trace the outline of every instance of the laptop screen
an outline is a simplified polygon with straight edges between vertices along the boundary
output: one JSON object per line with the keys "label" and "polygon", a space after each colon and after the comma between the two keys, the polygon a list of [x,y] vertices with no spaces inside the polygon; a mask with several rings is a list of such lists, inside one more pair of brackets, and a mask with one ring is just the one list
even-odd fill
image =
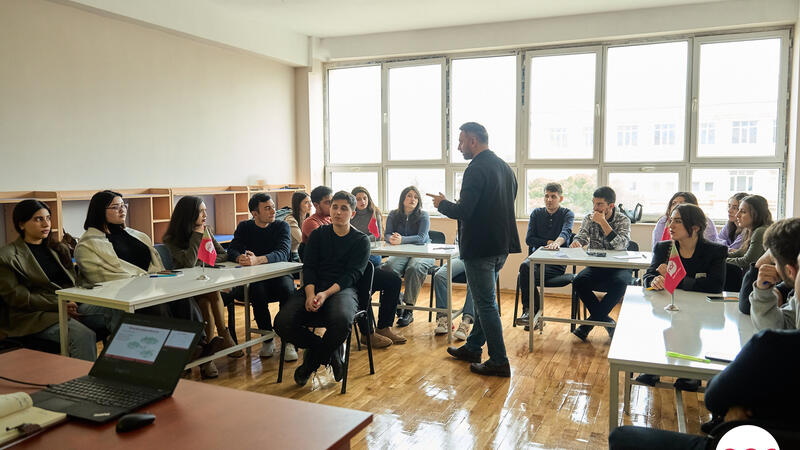
{"label": "laptop screen", "polygon": [[176,385],[184,366],[189,362],[204,326],[197,322],[139,314],[140,315],[125,314],[116,330],[91,370],[90,375],[101,378],[164,390],[172,391]]}

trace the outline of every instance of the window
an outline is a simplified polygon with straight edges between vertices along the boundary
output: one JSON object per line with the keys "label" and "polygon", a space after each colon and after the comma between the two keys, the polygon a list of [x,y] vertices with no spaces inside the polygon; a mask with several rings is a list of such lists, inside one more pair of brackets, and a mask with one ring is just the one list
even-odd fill
{"label": "window", "polygon": [[[450,199],[457,199],[467,162],[457,150],[460,125],[475,121],[487,127],[490,148],[510,165],[527,191],[518,195],[517,216],[525,219],[533,206],[540,205],[544,182],[555,179],[565,184],[565,203],[580,215],[591,208],[591,193],[598,185],[611,185],[625,204],[641,202],[645,208],[645,221],[650,214],[660,214],[672,193],[691,189],[712,218],[723,220],[727,215],[727,198],[738,190],[764,195],[775,212],[782,211],[785,197],[781,183],[787,163],[787,125],[791,28],[777,28],[760,31],[738,30],[725,33],[709,30],[693,35],[577,45],[561,44],[548,48],[521,48],[468,55],[459,54],[330,63],[325,66],[325,181],[334,187],[352,188],[356,183],[365,185],[386,210],[396,206],[401,189],[413,183],[424,193],[441,191]],[[422,196],[425,208],[437,215],[427,197]]]}
{"label": "window", "polygon": [[379,66],[362,67],[328,70],[328,134],[329,158],[331,163],[378,163],[381,159],[381,71]]}
{"label": "window", "polygon": [[526,214],[530,215],[534,208],[544,206],[544,186],[550,182],[556,182],[561,184],[564,197],[563,206],[572,210],[575,214],[576,220],[580,220],[583,216],[592,210],[592,195],[597,186],[597,171],[593,169],[529,169],[526,173],[527,199],[526,206]]}
{"label": "window", "polygon": [[462,154],[457,150],[458,145],[459,127],[466,122],[478,122],[485,126],[489,134],[489,145],[493,152],[508,162],[514,162],[516,149],[516,98],[517,60],[516,55],[465,59],[454,59],[451,63],[450,98],[452,114],[450,121],[450,162],[463,162]]}
{"label": "window", "polygon": [[[606,123],[605,162],[681,161],[684,156],[683,146],[674,143],[683,144],[686,106],[688,42],[684,41],[609,48],[607,60],[606,103]],[[641,141],[634,138],[636,132],[626,130],[633,124],[641,125],[645,130],[653,129],[656,124],[674,124],[672,130],[665,130],[666,143],[660,134],[653,143]]]}
{"label": "window", "polygon": [[700,205],[711,218],[717,220],[723,220],[727,218],[727,201],[734,194],[738,192],[744,192],[761,195],[767,199],[773,218],[777,218],[777,204],[779,192],[780,173],[779,169],[767,168],[748,169],[744,170],[736,168],[699,168],[691,170],[692,186],[710,186],[712,189],[701,195],[695,190]]}
{"label": "window", "polygon": [[715,144],[715,124],[712,122],[707,122],[700,125],[700,144],[705,145],[711,145]]}
{"label": "window", "polygon": [[332,172],[330,186],[334,192],[341,190],[351,192],[354,187],[361,186],[368,190],[374,202],[379,203],[381,197],[378,197],[379,189],[378,176],[378,172]]}
{"label": "window", "polygon": [[781,38],[704,43],[699,46],[699,59],[698,114],[700,123],[714,121],[731,130],[730,146],[698,143],[697,155],[701,157],[739,156],[741,157],[772,156],[778,154],[774,140],[758,139],[757,124],[760,120],[769,123],[777,119],[779,104],[779,84],[781,65]]}
{"label": "window", "polygon": [[432,199],[425,193],[432,193],[445,192],[446,188],[445,183],[445,169],[418,169],[404,168],[402,169],[389,169],[387,172],[388,197],[387,195],[385,211],[390,211],[397,208],[402,190],[408,186],[412,185],[417,187],[421,194],[422,208],[430,213],[435,213],[437,210],[433,206]]}
{"label": "window", "polygon": [[755,144],[757,140],[757,121],[733,121],[732,123],[731,144]]}
{"label": "window", "polygon": [[442,156],[442,123],[441,64],[391,68],[388,75],[389,97],[389,160],[440,160]]}
{"label": "window", "polygon": [[616,203],[624,205],[626,209],[633,209],[637,203],[642,203],[643,219],[656,220],[665,213],[667,203],[671,196],[679,190],[679,173],[675,172],[653,173],[631,172],[609,172],[608,177],[608,183],[615,191],[617,199]]}
{"label": "window", "polygon": [[656,124],[654,130],[654,145],[658,146],[675,145],[675,124]]}
{"label": "window", "polygon": [[[537,159],[561,159],[592,158],[593,150],[596,53],[552,56],[533,56],[530,61],[530,72],[529,157]],[[554,139],[552,130],[563,130],[563,137]],[[577,134],[572,140],[567,137],[568,129]],[[575,143],[572,147],[567,143]]]}
{"label": "window", "polygon": [[638,146],[638,125],[618,125],[617,128],[617,146],[619,147]]}

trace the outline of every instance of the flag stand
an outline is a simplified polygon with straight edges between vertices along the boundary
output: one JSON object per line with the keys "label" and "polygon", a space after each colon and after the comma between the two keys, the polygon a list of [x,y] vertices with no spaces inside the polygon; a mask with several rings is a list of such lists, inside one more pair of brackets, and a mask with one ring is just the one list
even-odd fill
{"label": "flag stand", "polygon": [[195,279],[198,280],[204,280],[202,281],[210,280],[210,279],[205,273],[205,262],[202,262],[202,274]]}
{"label": "flag stand", "polygon": [[664,310],[675,312],[680,310],[674,303],[674,293],[675,292],[671,293],[671,303],[663,308],[666,309]]}

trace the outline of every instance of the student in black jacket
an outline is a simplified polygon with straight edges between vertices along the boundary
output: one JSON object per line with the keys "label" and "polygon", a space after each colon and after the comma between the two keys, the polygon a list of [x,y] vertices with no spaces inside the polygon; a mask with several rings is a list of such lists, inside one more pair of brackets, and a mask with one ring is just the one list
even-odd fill
{"label": "student in black jacket", "polygon": [[[676,288],[691,291],[717,293],[721,292],[725,283],[726,270],[725,265],[728,250],[725,245],[709,241],[703,237],[707,221],[705,214],[699,207],[692,204],[685,203],[675,206],[667,225],[672,239],[656,243],[651,264],[643,278],[644,286],[659,290],[664,289],[665,276],[667,272],[667,266],[673,244],[674,243],[686,273]],[[675,386],[685,390],[696,391],[700,385],[700,380],[680,378],[675,382]],[[649,374],[642,374],[637,377],[637,381],[653,386],[659,381],[660,376]]]}
{"label": "student in black jacket", "polygon": [[[357,308],[356,284],[363,274],[369,258],[369,240],[365,235],[351,226],[350,221],[355,214],[356,201],[353,195],[345,191],[339,191],[332,197],[331,210],[332,224],[319,227],[311,233],[304,251],[303,264],[303,289],[295,292],[280,310],[275,320],[276,332],[282,339],[306,350],[303,362],[295,371],[294,378],[298,385],[303,386],[320,365],[331,365],[336,381],[341,381],[343,374],[343,360],[342,345],[350,331]],[[321,338],[305,326],[310,320],[321,321],[326,330]]]}
{"label": "student in black jacket", "polygon": [[[470,371],[480,374],[510,377],[510,368],[504,343],[500,318],[495,300],[495,283],[509,253],[521,252],[514,210],[514,203],[517,192],[517,181],[514,173],[507,164],[488,148],[488,133],[482,125],[471,121],[460,126],[459,144],[458,148],[466,159],[471,161],[464,173],[458,203],[446,200],[443,194],[430,195],[439,211],[448,217],[459,220],[459,245],[460,257],[464,262],[468,283],[468,288],[472,293],[475,305],[475,323],[465,345],[459,348],[449,347],[447,352],[458,359],[471,362]],[[486,343],[490,359],[481,364],[482,347]]]}
{"label": "student in black jacket", "polygon": [[664,278],[673,243],[679,253],[686,275],[677,287],[682,290],[715,293],[721,292],[725,283],[725,260],[727,256],[727,246],[706,240],[703,235],[706,225],[705,213],[698,207],[691,204],[682,204],[676,206],[672,213],[668,227],[672,239],[657,243],[654,249],[652,262],[643,278],[644,285],[659,290],[664,289]]}

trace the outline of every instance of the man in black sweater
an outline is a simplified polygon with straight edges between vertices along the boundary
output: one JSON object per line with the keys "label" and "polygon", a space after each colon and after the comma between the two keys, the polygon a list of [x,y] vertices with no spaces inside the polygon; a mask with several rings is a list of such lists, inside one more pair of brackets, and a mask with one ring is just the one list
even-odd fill
{"label": "man in black sweater", "polygon": [[[243,266],[250,266],[285,261],[289,260],[291,241],[289,226],[285,221],[275,221],[275,204],[269,195],[257,192],[249,201],[248,206],[253,219],[240,222],[234,233],[234,237],[227,250],[229,259]],[[250,284],[250,300],[258,327],[263,330],[273,330],[267,303],[277,301],[283,306],[295,286],[291,276],[283,276]],[[263,343],[259,355],[265,358],[271,357],[274,352],[274,344],[271,338]],[[292,348],[287,350],[286,360],[297,360],[296,351]]]}
{"label": "man in black sweater", "polygon": [[[298,385],[303,386],[320,365],[331,364],[336,382],[343,378],[343,356],[342,345],[350,331],[357,308],[356,284],[363,275],[369,256],[369,241],[366,235],[350,226],[350,220],[355,214],[356,198],[346,191],[339,191],[333,197],[330,211],[332,224],[320,226],[310,234],[305,250],[303,262],[303,289],[294,293],[276,316],[275,330],[282,339],[306,350],[303,362],[295,371],[294,378]],[[321,323],[326,330],[322,338],[310,331],[305,324],[313,321],[317,325]]]}
{"label": "man in black sweater", "polygon": [[[465,345],[459,348],[449,347],[447,352],[458,359],[471,362],[470,370],[478,374],[510,377],[510,369],[503,338],[502,325],[495,300],[495,283],[509,253],[520,253],[520,247],[515,218],[514,203],[517,192],[517,180],[509,166],[488,148],[488,133],[482,125],[470,121],[460,126],[459,146],[464,158],[471,161],[464,173],[458,203],[447,201],[441,192],[437,195],[428,194],[440,212],[450,218],[459,219],[459,252],[466,271],[468,288],[472,293],[475,305],[475,323]],[[489,359],[481,364],[482,348],[485,343],[488,347]]]}

